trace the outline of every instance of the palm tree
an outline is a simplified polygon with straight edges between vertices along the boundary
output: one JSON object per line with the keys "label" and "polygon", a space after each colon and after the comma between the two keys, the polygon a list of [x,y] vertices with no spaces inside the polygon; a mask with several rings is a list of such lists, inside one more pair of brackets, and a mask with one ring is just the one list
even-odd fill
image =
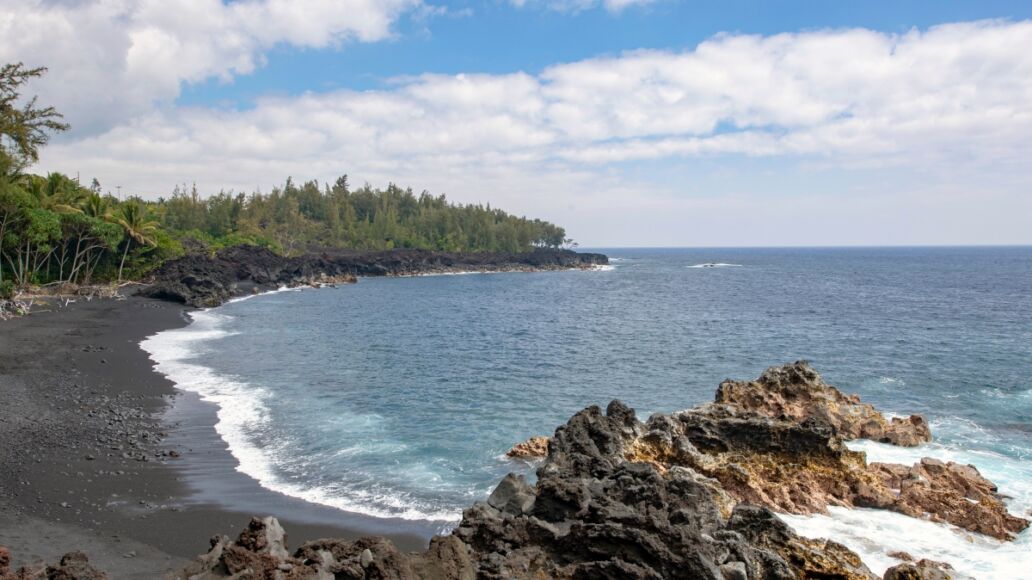
{"label": "palm tree", "polygon": [[79,205],[79,209],[87,216],[99,219],[105,219],[109,218],[108,200],[99,194],[93,193],[84,198]]}
{"label": "palm tree", "polygon": [[114,222],[122,227],[126,236],[126,246],[119,267],[118,281],[121,282],[124,263],[131,245],[134,241],[142,245],[155,246],[156,242],[153,236],[157,229],[157,222],[149,219],[140,203],[134,201],[120,205],[114,215]]}
{"label": "palm tree", "polygon": [[64,214],[82,211],[76,206],[82,202],[84,191],[75,181],[59,173],[52,172],[45,178],[33,175],[25,175],[22,180],[23,186],[37,201],[40,208]]}

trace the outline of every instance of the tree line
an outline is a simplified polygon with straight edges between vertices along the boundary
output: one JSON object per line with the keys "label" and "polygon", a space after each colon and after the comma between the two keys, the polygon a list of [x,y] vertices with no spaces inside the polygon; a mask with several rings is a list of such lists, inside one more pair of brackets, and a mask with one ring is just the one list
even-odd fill
{"label": "tree line", "polygon": [[255,192],[250,194],[223,192],[203,197],[195,187],[177,187],[169,197],[150,201],[135,197],[123,200],[104,192],[96,178],[88,187],[63,174],[34,175],[24,171],[38,160],[39,149],[47,144],[50,134],[68,129],[60,114],[51,107],[38,106],[35,97],[19,105],[21,85],[45,72],[44,68],[28,69],[19,63],[0,67],[0,296],[16,286],[54,282],[86,283],[138,277],[164,261],[191,251],[207,251],[238,244],[261,245],[288,256],[319,249],[349,248],[366,250],[416,248],[458,252],[497,251],[515,252],[570,244],[562,228],[544,221],[511,215],[490,205],[450,203],[444,195],[418,194],[392,184],[378,190],[367,185],[353,190],[345,174],[330,185],[308,180],[298,185],[291,179],[267,193]]}

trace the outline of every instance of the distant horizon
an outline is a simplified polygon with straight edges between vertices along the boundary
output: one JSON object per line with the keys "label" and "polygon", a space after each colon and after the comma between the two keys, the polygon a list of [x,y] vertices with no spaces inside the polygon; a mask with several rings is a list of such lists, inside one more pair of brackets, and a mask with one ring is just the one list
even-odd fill
{"label": "distant horizon", "polygon": [[46,76],[25,86],[25,93],[63,113],[72,130],[53,139],[31,170],[97,178],[104,189],[154,199],[187,176],[204,190],[251,191],[294,178],[328,181],[346,171],[355,183],[393,183],[556,223],[589,245],[790,247],[794,246],[1032,245],[1032,52],[1032,3],[1003,0],[894,3],[880,0],[854,5],[789,1],[774,4],[739,0],[711,7],[670,0],[397,0],[341,6],[304,0],[284,4],[268,0],[148,3],[143,1],[58,3],[13,0],[0,7],[0,61],[50,68]]}
{"label": "distant horizon", "polygon": [[1032,249],[1032,244],[916,244],[912,245],[823,245],[801,246],[663,246],[621,246],[579,245],[572,249],[576,251],[583,250],[702,250],[718,250],[779,249],[934,249],[997,248],[1001,249],[1008,248],[1020,249],[1027,248]]}

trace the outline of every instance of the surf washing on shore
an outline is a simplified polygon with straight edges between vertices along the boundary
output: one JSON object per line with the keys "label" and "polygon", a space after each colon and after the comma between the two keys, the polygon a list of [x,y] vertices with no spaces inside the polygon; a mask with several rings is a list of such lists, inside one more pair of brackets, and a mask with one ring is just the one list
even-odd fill
{"label": "surf washing on shore", "polygon": [[[911,464],[923,456],[974,464],[1008,496],[1011,512],[1027,517],[1032,506],[1032,308],[1026,282],[1032,278],[1032,251],[1026,248],[926,249],[603,250],[614,258],[608,270],[372,279],[339,288],[273,293],[190,314],[194,321],[185,328],[163,332],[143,342],[161,374],[219,407],[217,430],[244,472],[269,489],[312,502],[377,517],[432,521],[445,530],[510,471],[532,472],[532,467],[501,458],[506,449],[532,435],[549,434],[582,407],[621,398],[643,417],[706,403],[722,378],[755,378],[765,367],[806,357],[829,382],[890,413],[922,413],[931,421],[934,442],[912,449],[861,441],[849,443],[873,460]],[[832,509],[828,515],[782,516],[803,535],[830,537],[856,551],[877,574],[898,562],[888,555],[894,551],[949,562],[960,572],[978,577],[1023,578],[1032,543],[1029,530],[1009,544],[946,526],[883,511]]]}

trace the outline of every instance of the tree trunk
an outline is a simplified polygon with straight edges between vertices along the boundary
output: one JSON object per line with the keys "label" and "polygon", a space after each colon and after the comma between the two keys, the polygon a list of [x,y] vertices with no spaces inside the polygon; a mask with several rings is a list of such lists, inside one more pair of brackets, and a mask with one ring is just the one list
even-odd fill
{"label": "tree trunk", "polygon": [[118,275],[118,281],[121,282],[122,280],[122,274],[125,260],[127,256],[129,249],[131,245],[131,238],[127,238],[126,247],[123,253],[120,263]]}

